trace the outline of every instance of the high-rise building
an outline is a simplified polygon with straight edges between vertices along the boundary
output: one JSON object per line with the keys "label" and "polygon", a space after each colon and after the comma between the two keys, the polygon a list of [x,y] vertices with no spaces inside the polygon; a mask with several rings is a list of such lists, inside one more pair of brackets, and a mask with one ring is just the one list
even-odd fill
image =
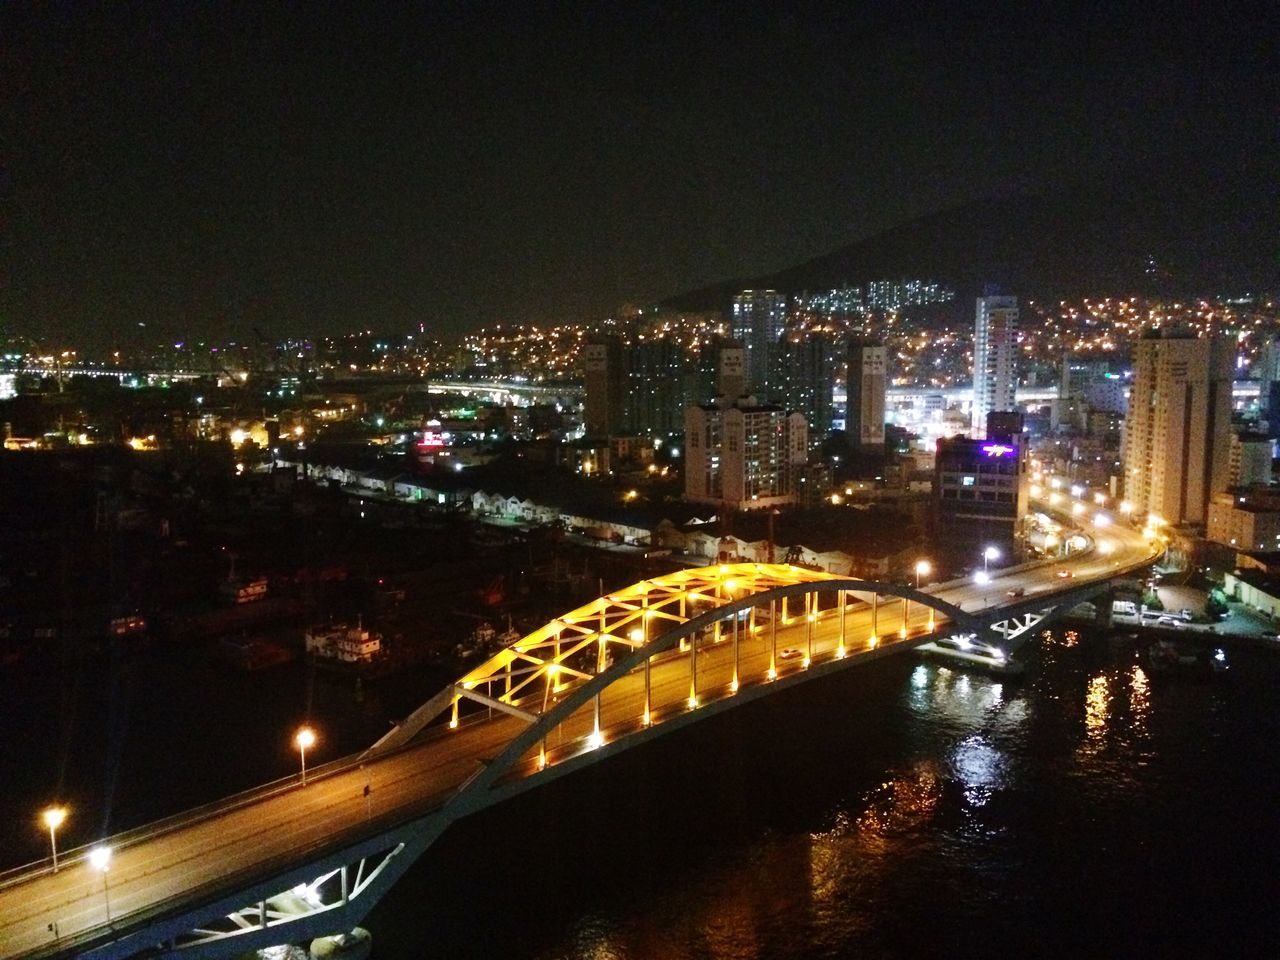
{"label": "high-rise building", "polygon": [[857,339],[850,341],[848,353],[846,433],[850,443],[865,448],[884,448],[885,439],[887,374],[885,345],[877,342]]}
{"label": "high-rise building", "polygon": [[735,510],[749,510],[795,502],[797,480],[807,461],[807,426],[802,414],[785,412],[781,407],[749,404],[744,401],[743,405],[693,405],[686,411],[685,462],[685,497],[690,501],[723,504]]}
{"label": "high-rise building", "polygon": [[746,349],[741,343],[730,342],[720,346],[717,352],[717,392],[724,400],[726,404],[733,404],[749,393],[746,377]]}
{"label": "high-rise building", "polygon": [[583,348],[584,376],[584,428],[587,435],[593,437],[605,437],[622,432],[625,412],[623,403],[626,380],[622,366],[622,345],[616,337],[602,337],[585,344]]}
{"label": "high-rise building", "polygon": [[[1280,386],[1280,342],[1273,338],[1263,343],[1254,368],[1254,375],[1259,382],[1258,408],[1260,412],[1270,423],[1280,419],[1280,398],[1275,396]],[[1276,436],[1276,429],[1271,429],[1272,436]]]}
{"label": "high-rise building", "polygon": [[625,383],[621,399],[624,414],[619,428],[626,433],[652,438],[667,438],[680,435],[683,431],[683,409],[697,397],[689,393],[692,369],[683,346],[673,338],[652,338],[632,342],[622,347],[622,365],[625,369]]}
{"label": "high-rise building", "polygon": [[843,361],[842,339],[829,330],[816,329],[790,332],[784,334],[779,344],[780,388],[776,393],[789,409],[800,412],[808,422],[810,441],[816,443],[824,440],[832,428],[835,384],[839,368]]}
{"label": "high-rise building", "polygon": [[1228,484],[1232,487],[1242,486],[1267,485],[1271,483],[1274,441],[1265,434],[1243,431],[1239,432],[1233,431],[1231,435]]}
{"label": "high-rise building", "polygon": [[994,411],[1009,411],[1014,409],[1016,382],[1014,365],[1015,335],[1019,312],[1016,297],[1002,296],[985,296],[977,299],[974,348],[974,397],[972,413],[972,423],[975,434],[985,430],[987,414]]}
{"label": "high-rise building", "polygon": [[1231,398],[1235,351],[1233,341],[1225,337],[1203,338],[1177,333],[1162,336],[1153,334],[1138,340],[1133,348],[1134,372],[1123,443],[1124,495],[1138,513],[1152,513],[1170,524],[1205,524],[1212,494],[1226,489],[1230,482]]}
{"label": "high-rise building", "polygon": [[779,385],[775,383],[778,342],[784,328],[787,302],[786,296],[773,290],[745,290],[733,298],[731,326],[731,337],[745,345],[747,352],[747,369],[750,391],[763,398],[771,398]]}

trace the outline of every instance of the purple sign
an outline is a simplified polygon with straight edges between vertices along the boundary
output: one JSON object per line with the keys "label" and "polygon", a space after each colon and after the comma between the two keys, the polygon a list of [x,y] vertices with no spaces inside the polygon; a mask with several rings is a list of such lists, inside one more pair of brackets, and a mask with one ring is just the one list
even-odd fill
{"label": "purple sign", "polygon": [[981,449],[985,456],[999,458],[1007,455],[1016,453],[1016,448],[1006,445],[995,443],[989,443],[983,445]]}

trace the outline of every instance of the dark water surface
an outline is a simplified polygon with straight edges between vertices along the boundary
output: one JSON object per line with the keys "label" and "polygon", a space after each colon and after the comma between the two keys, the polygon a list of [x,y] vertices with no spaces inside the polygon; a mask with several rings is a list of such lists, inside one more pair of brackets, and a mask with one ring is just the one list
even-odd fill
{"label": "dark water surface", "polygon": [[1235,653],[1228,675],[1211,680],[1147,676],[1129,646],[1060,632],[1042,642],[1025,679],[1010,683],[897,657],[720,716],[459,826],[369,917],[377,958],[431,956],[586,960],[960,956],[1280,956],[1280,657],[1264,651]]}
{"label": "dark water surface", "polygon": [[[1011,683],[896,656],[729,711],[451,828],[368,919],[376,960],[405,957],[570,960],[968,956],[1280,957],[1280,654],[1233,650],[1229,674],[1212,680],[1147,676],[1128,645],[1059,631],[1028,652],[1029,674]],[[368,685],[357,703],[350,678],[311,676],[299,666],[244,677],[194,657],[184,662],[167,653],[109,665],[74,663],[6,675],[0,743],[0,845],[6,867],[48,854],[34,813],[55,792],[71,804],[67,847],[297,770],[288,736],[308,717],[323,732],[316,763],[361,748],[450,678],[421,675]]]}

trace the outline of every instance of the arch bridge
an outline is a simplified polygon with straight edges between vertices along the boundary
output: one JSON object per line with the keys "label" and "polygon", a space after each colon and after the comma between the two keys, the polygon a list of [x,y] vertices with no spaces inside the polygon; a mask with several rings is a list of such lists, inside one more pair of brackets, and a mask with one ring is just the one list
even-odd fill
{"label": "arch bridge", "polygon": [[[90,957],[231,957],[252,949],[350,930],[452,822],[657,735],[783,688],[925,643],[945,624],[949,632],[995,631],[1011,651],[1049,606],[1064,607],[1055,595],[1004,607],[966,611],[960,585],[931,593],[896,584],[852,579],[790,565],[739,563],[685,570],[633,584],[587,604],[514,641],[434,696],[368,750],[315,771],[307,784],[277,785],[123,837],[112,900],[127,907],[104,924],[88,910],[78,928],[63,927],[54,945],[13,936],[14,895],[56,878],[41,872],[7,888],[0,877],[0,943],[0,957],[54,955],[62,948]],[[40,931],[46,915],[37,911],[23,922]],[[1107,588],[1104,581],[1062,594]]]}

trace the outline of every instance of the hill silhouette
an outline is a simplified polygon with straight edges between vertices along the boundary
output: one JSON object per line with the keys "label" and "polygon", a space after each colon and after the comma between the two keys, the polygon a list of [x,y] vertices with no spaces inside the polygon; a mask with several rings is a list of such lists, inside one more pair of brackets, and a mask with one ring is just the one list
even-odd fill
{"label": "hill silhouette", "polygon": [[1262,154],[1237,152],[1234,156],[1147,165],[1047,193],[1030,193],[969,203],[906,222],[822,256],[770,274],[730,279],[669,298],[663,305],[684,310],[725,309],[736,292],[751,287],[773,288],[793,294],[883,279],[930,278],[952,286],[966,299],[992,282],[1018,295],[1048,298],[1097,295],[1205,295],[1275,290],[1280,285],[1277,252],[1277,168]]}

